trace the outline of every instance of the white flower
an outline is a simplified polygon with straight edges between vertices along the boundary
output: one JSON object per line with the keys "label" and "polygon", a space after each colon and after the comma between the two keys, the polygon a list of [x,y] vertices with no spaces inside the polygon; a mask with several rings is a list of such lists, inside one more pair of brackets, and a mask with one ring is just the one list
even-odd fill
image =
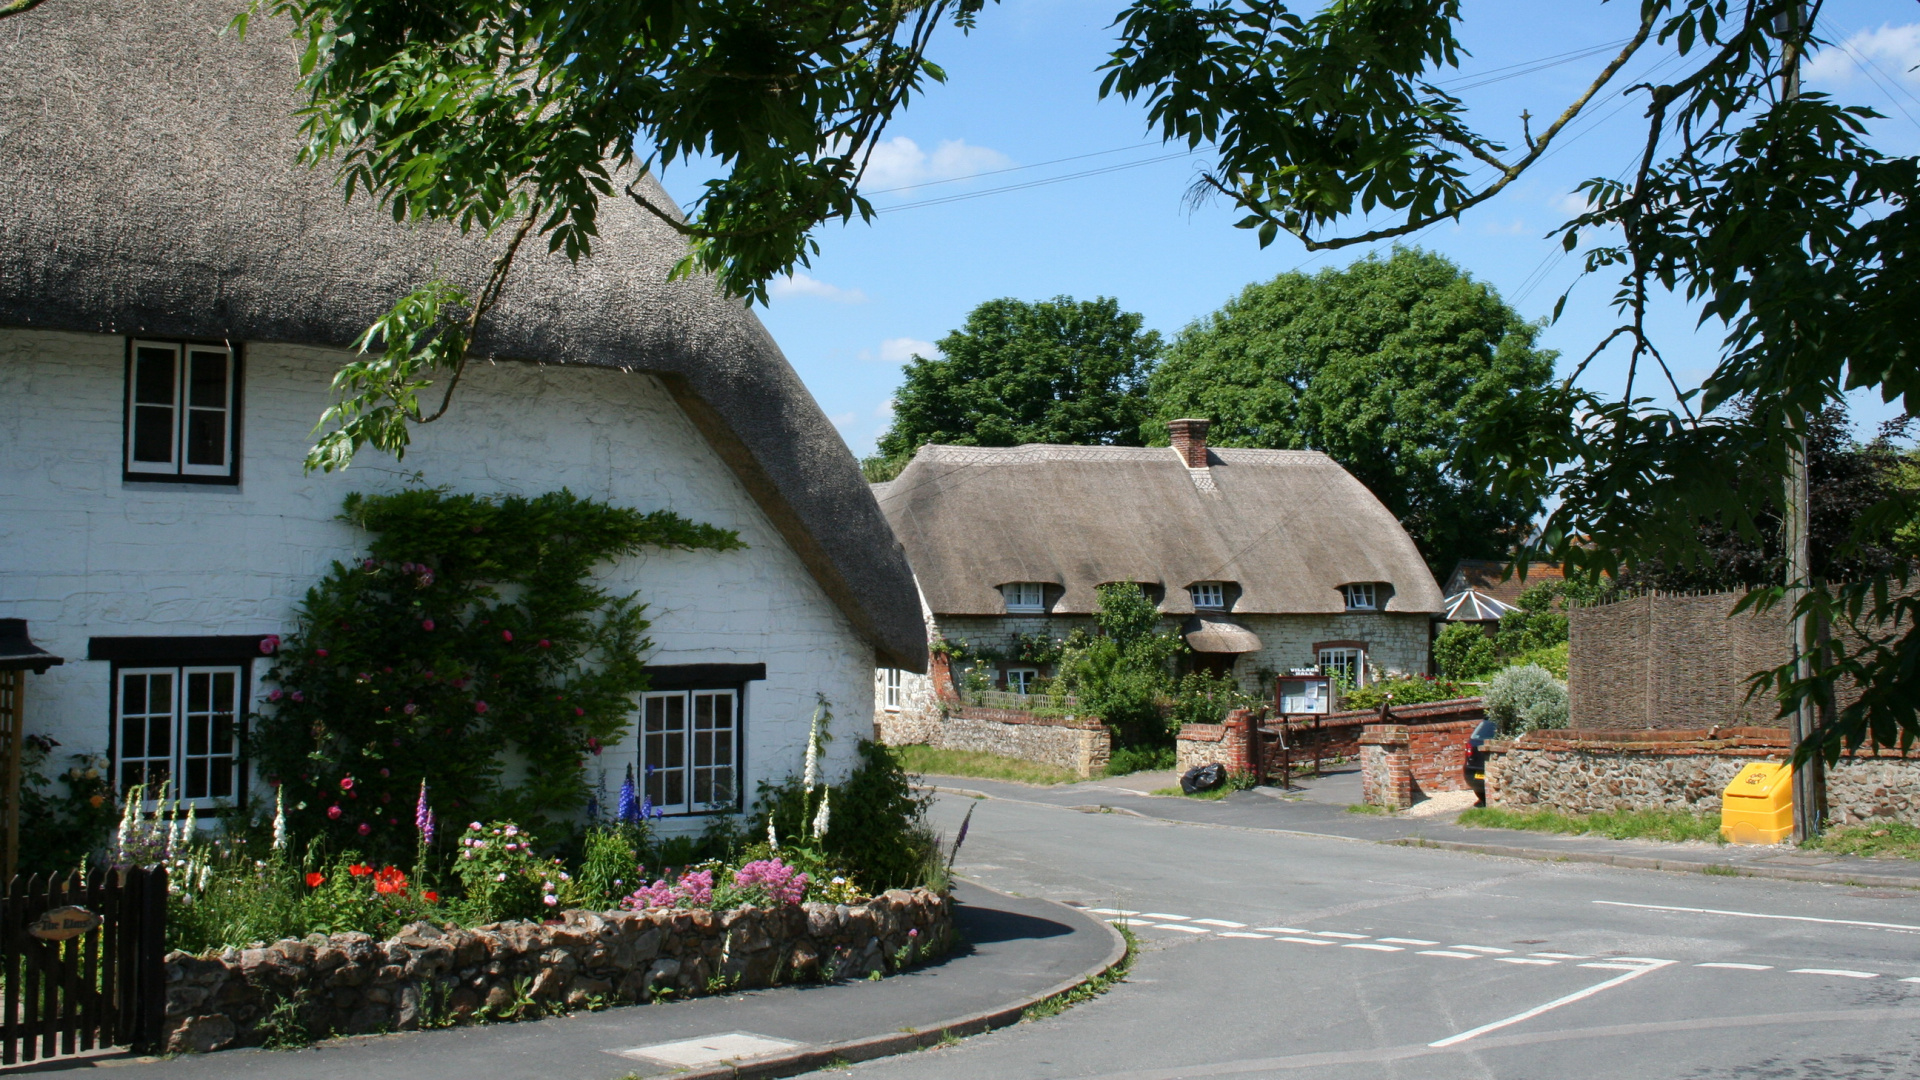
{"label": "white flower", "polygon": [[820,806],[813,822],[812,836],[816,840],[820,839],[826,833],[829,823],[829,806],[831,789],[827,788],[823,793]]}
{"label": "white flower", "polygon": [[775,852],[779,850],[778,846],[777,835],[772,813],[770,813],[767,824],[767,838],[770,851]]}
{"label": "white flower", "polygon": [[496,879],[497,882],[503,882],[507,879],[507,875],[503,872],[497,874]]}
{"label": "white flower", "polygon": [[276,787],[276,810],[273,825],[273,835],[272,848],[277,851],[286,848],[286,820],[284,806],[284,787]]}

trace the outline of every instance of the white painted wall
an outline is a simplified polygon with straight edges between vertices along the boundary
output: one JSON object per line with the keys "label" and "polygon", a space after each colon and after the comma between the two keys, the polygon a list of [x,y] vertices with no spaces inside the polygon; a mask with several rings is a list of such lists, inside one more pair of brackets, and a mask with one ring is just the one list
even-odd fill
{"label": "white painted wall", "polygon": [[[475,364],[445,420],[419,429],[403,462],[367,449],[344,474],[303,476],[300,466],[332,375],[346,353],[263,343],[244,347],[242,483],[236,487],[122,482],[124,337],[0,329],[0,616],[27,618],[36,642],[69,660],[43,676],[28,676],[27,731],[50,733],[65,745],[55,753],[106,749],[110,719],[110,664],[85,661],[89,636],[286,633],[296,602],[330,565],[362,551],[365,535],[335,518],[347,493],[398,490],[413,476],[457,492],[534,495],[562,487],[621,506],[661,509],[739,531],[749,550],[732,552],[652,552],[608,568],[602,578],[614,590],[639,592],[649,606],[655,663],[766,663],[768,679],[748,685],[745,789],[750,804],[758,783],[798,772],[816,693],[827,695],[839,717],[826,775],[843,776],[866,729],[875,657],[657,380],[643,374],[574,367]],[[614,788],[632,741],[604,756]]]}

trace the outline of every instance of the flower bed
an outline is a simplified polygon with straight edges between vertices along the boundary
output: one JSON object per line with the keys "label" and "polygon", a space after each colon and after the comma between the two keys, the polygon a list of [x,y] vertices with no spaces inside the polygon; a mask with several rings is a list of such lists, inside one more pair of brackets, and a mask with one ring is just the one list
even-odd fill
{"label": "flower bed", "polygon": [[511,921],[462,930],[418,921],[383,943],[363,933],[315,934],[262,947],[196,956],[176,951],[166,958],[168,1052],[198,1052],[349,1034],[441,1027],[475,1020],[528,1018],[574,1009],[890,972],[944,954],[953,940],[949,899],[924,889],[892,890],[859,905],[809,903],[721,910],[568,911],[549,923]]}

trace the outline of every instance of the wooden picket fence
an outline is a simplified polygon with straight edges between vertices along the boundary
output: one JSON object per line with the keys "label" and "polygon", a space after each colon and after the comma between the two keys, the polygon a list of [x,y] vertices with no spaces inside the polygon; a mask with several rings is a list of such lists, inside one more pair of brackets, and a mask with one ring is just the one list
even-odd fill
{"label": "wooden picket fence", "polygon": [[0,902],[0,982],[4,983],[0,1020],[0,1064],[11,1065],[114,1046],[128,1046],[140,1053],[159,1052],[164,1017],[165,977],[163,962],[167,884],[165,868],[153,867],[13,878]]}

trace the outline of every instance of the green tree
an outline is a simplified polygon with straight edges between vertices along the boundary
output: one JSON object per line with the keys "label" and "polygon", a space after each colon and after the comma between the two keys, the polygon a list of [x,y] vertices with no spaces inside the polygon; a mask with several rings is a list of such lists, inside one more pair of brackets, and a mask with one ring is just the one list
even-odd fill
{"label": "green tree", "polygon": [[1398,248],[1387,259],[1372,257],[1310,276],[1295,272],[1249,287],[1220,311],[1184,329],[1152,377],[1152,405],[1159,421],[1186,416],[1211,417],[1210,441],[1218,445],[1323,450],[1353,473],[1403,522],[1438,576],[1460,558],[1497,557],[1510,552],[1541,503],[1532,494],[1498,493],[1466,480],[1459,462],[1467,426],[1492,406],[1524,391],[1540,393],[1551,377],[1555,353],[1534,348],[1536,330],[1487,287],[1440,255]]}
{"label": "green tree", "polygon": [[1161,348],[1158,332],[1141,329],[1141,315],[1122,311],[1113,298],[1078,301],[1064,296],[1033,303],[1007,298],[983,302],[968,315],[964,326],[939,340],[940,358],[914,357],[903,369],[906,381],[896,396],[893,425],[878,442],[882,458],[903,464],[925,443],[1011,447],[1025,443],[1141,445],[1140,425],[1147,415],[1146,378]]}
{"label": "green tree", "polygon": [[1090,714],[1099,716],[1115,729],[1122,746],[1163,745],[1171,734],[1161,710],[1176,688],[1171,665],[1188,648],[1178,636],[1159,631],[1160,611],[1136,582],[1100,585],[1097,590],[1099,608],[1095,616],[1098,636],[1077,631],[1069,640],[1060,663],[1061,681]]}

